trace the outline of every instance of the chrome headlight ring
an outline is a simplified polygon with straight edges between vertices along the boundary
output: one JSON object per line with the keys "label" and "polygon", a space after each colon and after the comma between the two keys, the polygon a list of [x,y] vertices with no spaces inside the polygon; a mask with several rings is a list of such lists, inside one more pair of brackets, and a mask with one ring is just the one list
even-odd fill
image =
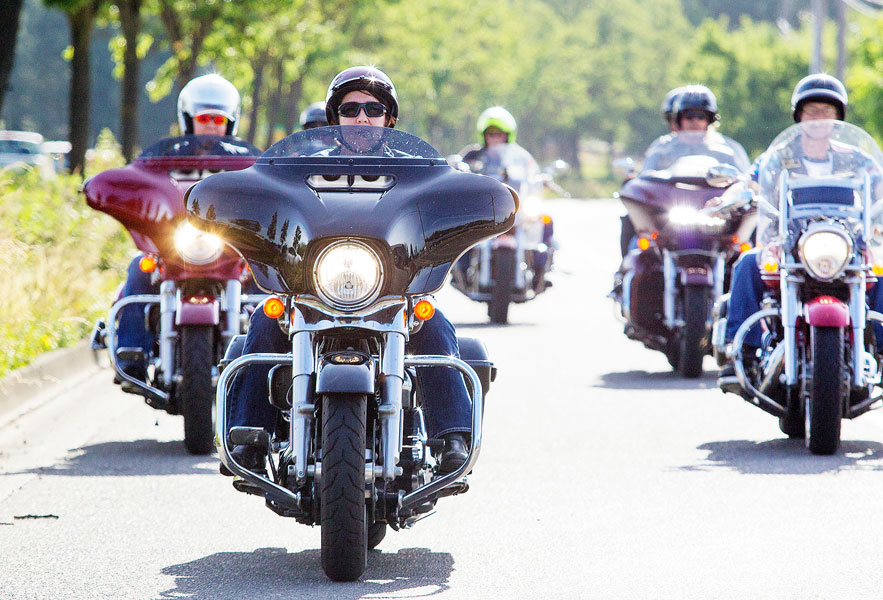
{"label": "chrome headlight ring", "polygon": [[174,236],[174,246],[185,262],[196,265],[206,265],[220,258],[224,250],[225,243],[219,236],[201,231],[189,223],[185,221],[176,228]]}
{"label": "chrome headlight ring", "polygon": [[370,246],[362,241],[351,239],[341,239],[333,242],[323,248],[314,261],[312,270],[313,280],[318,296],[330,306],[344,310],[356,310],[367,306],[379,296],[382,287],[384,274],[382,262],[376,251]]}
{"label": "chrome headlight ring", "polygon": [[853,250],[853,241],[851,237],[843,227],[830,223],[815,223],[810,225],[801,237],[798,243],[798,252],[801,262],[813,277],[822,281],[831,281],[838,277],[842,274],[852,258]]}

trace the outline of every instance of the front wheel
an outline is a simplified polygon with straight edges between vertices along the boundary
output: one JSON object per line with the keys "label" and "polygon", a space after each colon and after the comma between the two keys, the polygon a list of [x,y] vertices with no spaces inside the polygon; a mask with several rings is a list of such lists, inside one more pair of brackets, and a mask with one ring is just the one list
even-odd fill
{"label": "front wheel", "polygon": [[806,444],[812,454],[832,455],[840,445],[841,420],[844,395],[843,377],[845,370],[843,329],[835,327],[811,327],[812,375],[805,413]]}
{"label": "front wheel", "polygon": [[183,326],[180,332],[180,353],[181,379],[175,391],[184,419],[184,442],[188,453],[196,455],[210,454],[214,449],[212,409],[215,395],[212,380],[212,370],[214,363],[214,332],[212,326]]}
{"label": "front wheel", "polygon": [[498,248],[493,250],[492,257],[492,290],[488,308],[488,313],[492,323],[508,323],[508,310],[511,298],[511,291],[514,287],[515,271],[515,250],[508,248]]}
{"label": "front wheel", "polygon": [[700,286],[686,286],[683,290],[682,318],[684,323],[679,335],[678,371],[683,377],[690,378],[700,377],[703,371],[702,366],[706,333],[706,323],[708,315],[708,302],[709,288]]}
{"label": "front wheel", "polygon": [[335,581],[355,581],[365,570],[367,558],[368,536],[365,490],[365,460],[367,397],[363,395],[339,394],[328,394],[323,397],[322,412],[322,476],[320,492],[321,516],[321,566],[329,578]]}

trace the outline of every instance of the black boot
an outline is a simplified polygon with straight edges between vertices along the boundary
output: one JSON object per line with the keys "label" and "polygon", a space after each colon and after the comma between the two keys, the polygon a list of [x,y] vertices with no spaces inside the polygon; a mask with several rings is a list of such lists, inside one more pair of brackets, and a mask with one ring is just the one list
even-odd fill
{"label": "black boot", "polygon": [[450,473],[456,470],[466,462],[469,452],[469,444],[464,433],[457,432],[453,432],[441,436],[445,443],[445,448],[440,458],[438,469],[438,473]]}
{"label": "black boot", "polygon": [[[266,475],[266,468],[265,464],[266,454],[263,449],[252,446],[236,446],[231,452],[233,459],[240,465],[249,470],[257,473],[261,475]],[[225,476],[233,476],[233,474],[222,462],[219,466],[220,473]]]}

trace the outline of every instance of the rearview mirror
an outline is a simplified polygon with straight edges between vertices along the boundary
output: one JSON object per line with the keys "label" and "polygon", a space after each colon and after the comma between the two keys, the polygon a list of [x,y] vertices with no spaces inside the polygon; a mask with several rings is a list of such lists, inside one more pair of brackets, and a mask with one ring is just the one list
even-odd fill
{"label": "rearview mirror", "polygon": [[708,184],[713,187],[722,188],[727,187],[740,180],[743,174],[734,166],[725,164],[719,164],[711,167],[707,171],[705,179]]}

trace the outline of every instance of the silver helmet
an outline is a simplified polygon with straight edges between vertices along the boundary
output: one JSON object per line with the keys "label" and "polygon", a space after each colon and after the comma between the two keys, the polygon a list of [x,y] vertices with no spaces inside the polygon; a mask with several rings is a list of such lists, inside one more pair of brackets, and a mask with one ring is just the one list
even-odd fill
{"label": "silver helmet", "polygon": [[223,77],[216,74],[209,74],[192,79],[182,89],[179,95],[177,107],[178,121],[182,134],[193,134],[193,118],[200,114],[220,114],[228,119],[226,135],[235,135],[237,130],[241,107],[241,100],[240,95],[235,86]]}

